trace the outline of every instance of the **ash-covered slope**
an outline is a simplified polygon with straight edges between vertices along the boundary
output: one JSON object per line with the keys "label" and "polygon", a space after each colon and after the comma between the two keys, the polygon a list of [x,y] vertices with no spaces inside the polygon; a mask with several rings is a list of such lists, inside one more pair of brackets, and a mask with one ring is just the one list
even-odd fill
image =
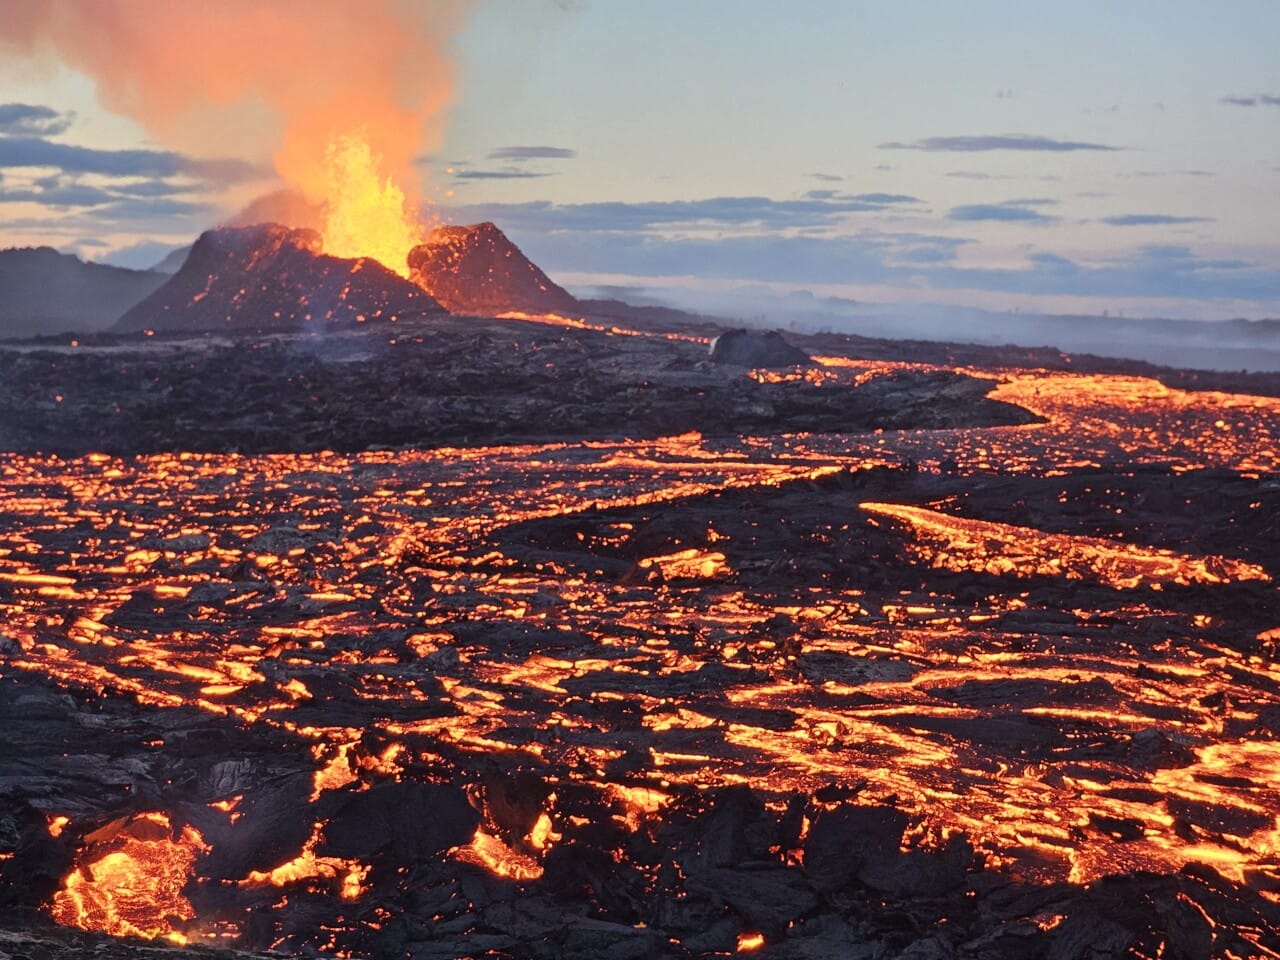
{"label": "ash-covered slope", "polygon": [[143,330],[194,331],[248,328],[278,330],[298,330],[442,312],[440,305],[421,289],[370,258],[344,259],[323,254],[321,236],[313,230],[287,228],[274,223],[211,230],[201,235],[184,264],[169,281],[119,319],[113,330],[124,332]]}
{"label": "ash-covered slope", "polygon": [[103,331],[125,311],[161,286],[168,277],[158,272],[133,270],[83,261],[73,255],[60,253],[49,247],[7,249],[0,252],[0,337],[21,337],[69,332]]}
{"label": "ash-covered slope", "polygon": [[494,223],[486,222],[469,226],[441,226],[432,231],[426,242],[410,251],[408,262],[412,278],[451,312],[478,315],[495,315],[508,312],[571,314],[581,312],[581,306],[573,296],[556,284],[523,254]]}

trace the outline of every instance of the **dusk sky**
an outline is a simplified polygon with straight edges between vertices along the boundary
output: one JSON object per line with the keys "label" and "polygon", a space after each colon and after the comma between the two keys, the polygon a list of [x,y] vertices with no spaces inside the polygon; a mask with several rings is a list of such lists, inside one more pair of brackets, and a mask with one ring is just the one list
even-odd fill
{"label": "dusk sky", "polygon": [[[1106,3],[882,2],[495,2],[475,6],[445,46],[456,65],[456,85],[436,143],[423,142],[418,170],[422,192],[449,221],[493,219],[553,276],[575,289],[599,285],[723,289],[750,283],[866,300],[949,304],[1025,310],[1213,318],[1280,316],[1280,73],[1275,54],[1280,6],[1271,1]],[[181,150],[100,104],[94,80],[66,66],[5,52],[0,74],[0,246],[50,244],[92,259],[145,266],[255,195],[274,188],[269,153],[224,134],[200,152]],[[0,17],[18,8],[17,0],[0,0]]]}

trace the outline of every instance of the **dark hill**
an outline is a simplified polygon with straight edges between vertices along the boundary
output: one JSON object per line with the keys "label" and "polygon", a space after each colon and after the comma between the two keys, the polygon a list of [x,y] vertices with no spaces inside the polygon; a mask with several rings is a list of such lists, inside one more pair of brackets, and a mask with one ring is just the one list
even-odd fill
{"label": "dark hill", "polygon": [[122,313],[160,287],[167,278],[164,274],[85,262],[73,255],[60,253],[49,247],[11,249],[0,251],[0,337],[22,337],[69,332],[91,332],[105,330]]}
{"label": "dark hill", "polygon": [[421,289],[370,258],[344,259],[323,254],[321,236],[313,230],[287,228],[274,223],[245,227],[222,227],[202,233],[179,271],[148,298],[120,317],[114,329],[122,333],[146,329],[196,331],[227,329],[297,330],[328,327],[371,320],[442,312],[440,305]]}
{"label": "dark hill", "polygon": [[510,312],[572,314],[582,312],[579,302],[534,264],[491,221],[469,226],[441,226],[432,231],[427,241],[410,252],[408,262],[412,278],[451,312],[490,316]]}

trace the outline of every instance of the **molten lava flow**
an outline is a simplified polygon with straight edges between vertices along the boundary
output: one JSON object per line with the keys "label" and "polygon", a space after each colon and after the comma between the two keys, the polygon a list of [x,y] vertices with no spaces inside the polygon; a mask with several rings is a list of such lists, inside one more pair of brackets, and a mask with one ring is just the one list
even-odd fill
{"label": "molten lava flow", "polygon": [[382,158],[374,153],[363,134],[338,135],[330,143],[326,158],[328,201],[324,235],[326,253],[343,258],[371,257],[402,276],[408,276],[407,258],[409,251],[423,241],[422,229],[411,216],[404,191],[382,172]]}
{"label": "molten lava flow", "polygon": [[206,848],[198,831],[186,825],[175,838],[168,817],[161,813],[142,814],[119,834],[124,841],[111,851],[68,875],[65,888],[54,896],[51,913],[58,923],[120,936],[163,937],[185,944],[186,937],[173,929],[172,921],[193,919],[194,910],[181,891],[191,876],[192,863]]}

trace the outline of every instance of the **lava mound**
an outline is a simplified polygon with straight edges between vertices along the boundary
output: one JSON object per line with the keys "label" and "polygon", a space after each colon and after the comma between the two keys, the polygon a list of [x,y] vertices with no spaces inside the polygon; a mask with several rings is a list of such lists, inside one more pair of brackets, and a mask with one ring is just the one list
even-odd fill
{"label": "lava mound", "polygon": [[426,242],[410,251],[408,262],[413,280],[453,313],[491,316],[509,312],[571,314],[580,312],[582,308],[574,297],[555,283],[520,251],[494,223],[485,222],[470,226],[441,226],[432,231]]}
{"label": "lava mound", "polygon": [[775,368],[809,364],[811,360],[807,354],[789,343],[776,331],[755,331],[743,329],[727,330],[715,338],[710,345],[710,359],[714,362],[754,368]]}
{"label": "lava mound", "polygon": [[322,254],[322,236],[310,229],[292,229],[273,223],[242,227],[222,227],[203,233],[195,243],[184,265],[168,282],[127,312],[115,323],[115,331],[128,332],[149,329],[165,331],[202,331],[224,329],[294,330],[319,329],[373,320],[443,312],[439,304],[422,289],[370,258],[344,259]]}

